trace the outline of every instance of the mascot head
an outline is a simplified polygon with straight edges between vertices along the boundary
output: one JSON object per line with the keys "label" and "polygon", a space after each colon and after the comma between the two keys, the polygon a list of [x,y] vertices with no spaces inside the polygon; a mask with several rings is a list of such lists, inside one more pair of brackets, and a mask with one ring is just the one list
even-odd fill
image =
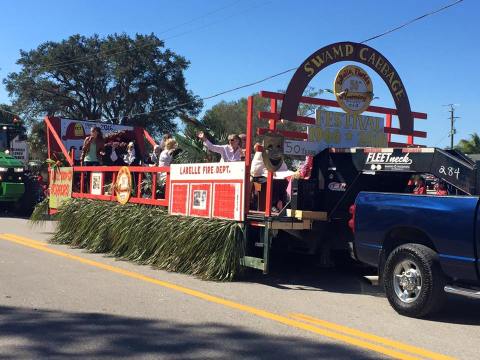
{"label": "mascot head", "polygon": [[284,160],[283,151],[284,139],[282,135],[272,132],[270,132],[264,135],[264,142],[262,155],[264,164],[266,168],[270,171],[274,172],[278,170],[281,166]]}

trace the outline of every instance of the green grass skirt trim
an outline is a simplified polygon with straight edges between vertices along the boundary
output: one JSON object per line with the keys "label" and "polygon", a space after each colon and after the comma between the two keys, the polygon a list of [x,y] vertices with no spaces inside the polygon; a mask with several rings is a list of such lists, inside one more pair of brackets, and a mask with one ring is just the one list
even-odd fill
{"label": "green grass skirt trim", "polygon": [[30,220],[33,225],[39,225],[43,223],[48,217],[49,202],[49,198],[45,198],[44,200],[36,205],[30,217]]}
{"label": "green grass skirt trim", "polygon": [[116,257],[134,261],[170,271],[191,274],[207,280],[231,281],[240,272],[240,260],[244,255],[243,233],[242,226],[237,222],[225,220],[187,217],[168,215],[165,208],[131,204],[121,205],[114,202],[79,199],[72,199],[62,205],[55,217],[58,222],[57,228],[52,240],[53,243],[64,244],[87,249],[92,252],[110,253]]}

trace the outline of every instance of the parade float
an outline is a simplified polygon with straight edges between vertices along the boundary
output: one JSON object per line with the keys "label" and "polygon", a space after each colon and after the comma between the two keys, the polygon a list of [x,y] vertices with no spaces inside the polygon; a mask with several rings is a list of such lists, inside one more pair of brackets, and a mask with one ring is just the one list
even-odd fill
{"label": "parade float", "polygon": [[[411,111],[406,89],[393,65],[378,51],[366,45],[352,42],[342,42],[329,45],[315,52],[302,63],[293,76],[285,93],[261,91],[259,96],[270,100],[270,110],[254,114],[254,97],[249,96],[247,104],[245,161],[216,163],[174,164],[168,167],[144,166],[79,166],[78,160],[79,149],[91,126],[100,126],[106,135],[122,132],[135,141],[142,156],[156,143],[145,129],[106,124],[46,117],[49,158],[56,152],[65,159],[66,166],[57,166],[51,169],[49,211],[58,221],[57,230],[52,241],[105,253],[168,270],[192,274],[205,279],[233,280],[245,266],[268,272],[272,247],[283,247],[288,250],[319,256],[325,264],[330,263],[330,254],[335,250],[348,252],[352,239],[350,208],[359,192],[363,190],[403,192],[409,178],[417,173],[430,173],[446,181],[461,192],[471,193],[475,170],[474,165],[459,154],[421,147],[414,142],[415,138],[426,138],[426,132],[414,130],[415,119],[425,120],[428,114]],[[336,101],[302,96],[313,77],[326,67],[344,60],[367,66],[379,75],[392,95],[396,108],[372,106],[373,84],[367,72],[359,66],[347,65],[339,71],[334,82]],[[272,213],[275,184],[286,179],[277,179],[275,173],[280,167],[285,156],[304,159],[306,155],[314,155],[312,172],[308,178],[293,177],[291,195],[283,208]],[[254,136],[263,138],[263,160],[268,171],[263,182],[250,177]],[[315,116],[299,116],[299,104],[318,106]],[[283,130],[280,125],[286,122],[297,123],[304,131]],[[253,121],[255,117],[265,122],[265,126],[253,129]],[[393,141],[392,135],[405,138],[405,142]],[[337,107],[344,111],[330,111]]]}

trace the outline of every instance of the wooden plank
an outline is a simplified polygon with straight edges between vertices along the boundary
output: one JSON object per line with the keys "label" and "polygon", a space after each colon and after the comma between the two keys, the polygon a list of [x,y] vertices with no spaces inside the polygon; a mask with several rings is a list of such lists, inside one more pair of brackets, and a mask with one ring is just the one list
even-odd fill
{"label": "wooden plank", "polygon": [[[258,115],[259,119],[273,120],[277,121],[281,120],[280,118],[280,114],[276,113],[260,111],[259,110]],[[301,116],[297,116],[295,122],[299,123],[310,124],[314,125],[316,123],[316,119],[311,117]]]}
{"label": "wooden plank", "polygon": [[[384,130],[385,133],[390,134],[395,134],[404,135],[402,134],[401,134],[401,130],[398,128],[385,127]],[[415,137],[425,138],[427,137],[427,133],[423,131],[419,131],[415,130],[414,132],[413,130],[412,136]]]}
{"label": "wooden plank", "polygon": [[[301,96],[300,103],[305,103],[317,105],[336,107],[340,107],[336,101],[318,98],[306,97]],[[375,106],[370,106],[364,111],[383,114],[398,115],[397,109]],[[272,92],[268,91],[261,91],[260,94],[261,97],[280,100],[284,100],[285,95],[281,93]],[[412,112],[413,117],[417,119],[427,119],[428,114],[419,112]]]}
{"label": "wooden plank", "polygon": [[297,221],[288,222],[284,221],[280,221],[272,220],[271,224],[270,229],[279,230],[307,230],[311,229],[312,221],[310,220],[304,220],[299,222]]}
{"label": "wooden plank", "polygon": [[[307,133],[292,131],[285,131],[281,130],[275,132],[280,133],[280,134],[287,138],[302,139],[308,139],[308,135]],[[271,130],[264,128],[257,128],[257,134],[259,135],[263,135]]]}
{"label": "wooden plank", "polygon": [[265,265],[263,259],[261,258],[252,257],[248,256],[244,256],[244,257],[240,259],[240,264],[245,267],[248,267],[258,269],[264,271],[265,267]]}
{"label": "wooden plank", "polygon": [[287,216],[294,217],[301,220],[308,220],[325,221],[329,218],[327,212],[316,211],[298,210],[292,211],[291,209],[287,209]]}

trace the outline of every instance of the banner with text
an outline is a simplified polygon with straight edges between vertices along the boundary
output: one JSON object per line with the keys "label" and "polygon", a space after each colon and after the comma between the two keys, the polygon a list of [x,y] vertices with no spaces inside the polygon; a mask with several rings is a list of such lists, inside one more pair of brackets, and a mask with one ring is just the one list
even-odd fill
{"label": "banner with text", "polygon": [[169,213],[178,215],[221,218],[242,221],[244,217],[244,197],[245,175],[245,162],[226,162],[224,163],[173,164],[170,168],[170,190]]}
{"label": "banner with text", "polygon": [[60,136],[63,143],[67,150],[68,151],[75,150],[75,156],[76,160],[79,160],[83,143],[85,138],[90,135],[91,127],[94,126],[99,126],[104,137],[114,132],[127,131],[131,131],[135,128],[131,126],[109,124],[98,122],[85,121],[65,119],[61,119],[60,132]]}
{"label": "banner with text", "polygon": [[350,115],[345,113],[322,110],[316,110],[316,124],[307,127],[308,141],[285,140],[284,145],[284,153],[290,155],[314,155],[328,147],[344,148],[353,147],[387,147],[387,137],[384,131],[384,119],[381,117],[377,117],[362,115]]}
{"label": "banner with text", "polygon": [[49,191],[50,195],[49,200],[49,207],[52,209],[58,209],[63,202],[71,198],[72,189],[73,171],[73,167],[59,167],[61,168],[50,169],[50,182]]}

